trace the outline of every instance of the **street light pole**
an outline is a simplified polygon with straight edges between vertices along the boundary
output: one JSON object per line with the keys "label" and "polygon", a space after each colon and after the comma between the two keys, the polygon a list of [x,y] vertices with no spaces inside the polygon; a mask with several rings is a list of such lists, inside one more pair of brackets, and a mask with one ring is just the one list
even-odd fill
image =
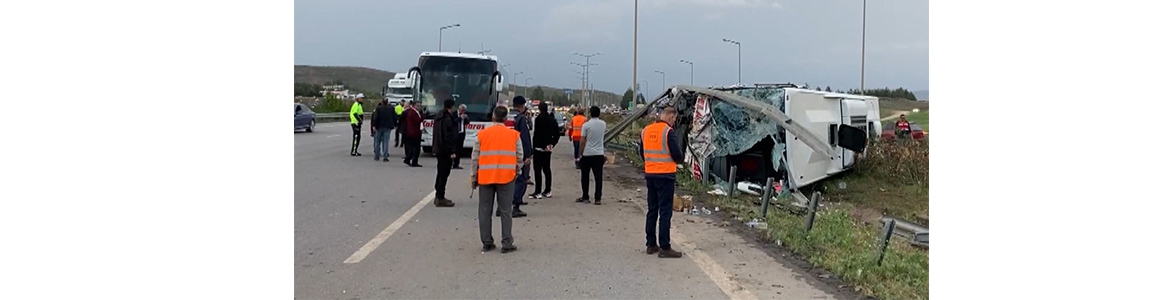
{"label": "street light pole", "polygon": [[737,83],[742,84],[742,64],[741,55],[742,53],[741,48],[741,44],[740,42],[724,38],[723,41],[737,45],[737,62],[738,76]]}
{"label": "street light pole", "polygon": [[529,82],[532,78],[526,78],[525,91],[524,96],[528,97],[529,96],[528,91],[529,93],[529,86],[528,88]]}
{"label": "street light pole", "polygon": [[459,24],[451,24],[453,25],[449,25],[441,27],[440,26],[439,33],[439,44],[438,48],[440,53],[442,50],[442,34],[443,30],[448,29],[454,27],[458,27],[461,25]]}
{"label": "street light pole", "polygon": [[681,60],[680,58],[680,62],[689,64],[690,66],[690,83],[692,86],[694,85],[693,80],[693,62],[685,60]]}
{"label": "street light pole", "polygon": [[[590,86],[590,79],[589,75],[590,73],[589,66],[594,65],[589,62],[591,57],[603,54],[604,53],[599,52],[587,55],[575,52],[574,51],[573,55],[581,56],[586,58],[585,71],[586,77],[585,82],[586,86]],[[589,98],[592,99],[591,89],[589,89]]]}
{"label": "street light pole", "polygon": [[865,57],[865,46],[866,24],[866,0],[863,0],[863,20],[861,54],[861,71],[860,92],[863,96],[865,93],[864,85],[864,81]]}
{"label": "street light pole", "polygon": [[661,71],[657,70],[656,70],[653,72],[661,74],[662,78],[662,89],[664,93],[665,91],[665,73]]}
{"label": "street light pole", "polygon": [[638,1],[636,0],[634,2],[634,29],[633,52],[633,79],[632,86],[636,87],[637,83],[637,25],[638,15],[637,11],[638,5]]}

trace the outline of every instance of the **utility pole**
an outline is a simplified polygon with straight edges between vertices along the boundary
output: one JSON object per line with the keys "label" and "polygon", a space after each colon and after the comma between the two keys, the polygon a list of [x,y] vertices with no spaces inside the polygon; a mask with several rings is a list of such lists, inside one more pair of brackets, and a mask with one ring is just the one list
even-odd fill
{"label": "utility pole", "polygon": [[662,78],[662,91],[665,92],[665,73],[661,71],[657,70],[656,70],[653,72],[661,74]]}
{"label": "utility pole", "polygon": [[529,81],[533,78],[526,78],[525,91],[524,95],[526,98],[529,97]]}
{"label": "utility pole", "polygon": [[637,27],[638,12],[637,14],[638,1],[636,0],[634,2],[634,30],[633,53],[633,79],[632,86],[637,87]]}
{"label": "utility pole", "polygon": [[864,82],[865,72],[864,74],[865,64],[865,46],[866,24],[866,0],[863,0],[863,20],[861,54],[861,79],[860,86],[861,94],[865,96]]}
{"label": "utility pole", "polygon": [[[586,78],[586,86],[590,86],[590,73],[589,66],[594,66],[589,62],[590,58],[594,56],[600,55],[603,53],[599,52],[587,55],[575,52],[574,51],[573,55],[581,56],[586,58],[585,70]],[[589,99],[592,99],[592,89],[590,88],[588,92]]]}
{"label": "utility pole", "polygon": [[685,63],[690,65],[690,85],[694,86],[693,79],[693,62],[685,60],[681,60],[680,58],[680,62]]}
{"label": "utility pole", "polygon": [[742,53],[741,48],[741,44],[740,42],[724,38],[723,41],[737,45],[737,62],[738,76],[737,83],[742,84],[742,64],[741,55]]}
{"label": "utility pole", "polygon": [[442,34],[443,30],[455,27],[459,27],[461,25],[459,24],[451,24],[453,25],[449,25],[441,27],[440,26],[439,33],[439,44],[438,48],[439,48],[438,52],[442,52]]}

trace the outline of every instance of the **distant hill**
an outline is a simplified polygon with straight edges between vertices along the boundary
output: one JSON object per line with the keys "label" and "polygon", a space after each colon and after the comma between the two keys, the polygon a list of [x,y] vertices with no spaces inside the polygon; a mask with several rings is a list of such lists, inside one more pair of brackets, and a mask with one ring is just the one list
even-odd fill
{"label": "distant hill", "polygon": [[356,92],[364,93],[368,95],[380,94],[384,85],[395,75],[395,73],[376,69],[361,67],[308,66],[306,65],[294,65],[294,83],[325,84],[336,81],[340,81],[347,87]]}
{"label": "distant hill", "polygon": [[928,101],[929,91],[927,90],[922,90],[920,91],[914,91],[912,92],[919,101]]}

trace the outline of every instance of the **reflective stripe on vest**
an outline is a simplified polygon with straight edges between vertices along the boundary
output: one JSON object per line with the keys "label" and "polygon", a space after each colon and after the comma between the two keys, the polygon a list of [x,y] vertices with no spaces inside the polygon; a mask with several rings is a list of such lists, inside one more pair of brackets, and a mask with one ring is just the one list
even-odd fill
{"label": "reflective stripe on vest", "polygon": [[516,176],[517,161],[516,144],[520,137],[520,133],[501,124],[496,124],[480,131],[477,135],[480,153],[478,159],[477,181],[479,185],[496,184],[505,184],[513,181]]}
{"label": "reflective stripe on vest", "polygon": [[644,171],[648,174],[674,174],[677,170],[677,166],[671,156],[668,143],[669,140],[667,134],[671,128],[664,122],[656,122],[644,128],[642,132],[643,156],[645,163]]}
{"label": "reflective stripe on vest", "polygon": [[581,135],[581,131],[582,127],[586,120],[585,116],[577,115],[572,118],[572,123],[571,140],[576,141],[580,141]]}

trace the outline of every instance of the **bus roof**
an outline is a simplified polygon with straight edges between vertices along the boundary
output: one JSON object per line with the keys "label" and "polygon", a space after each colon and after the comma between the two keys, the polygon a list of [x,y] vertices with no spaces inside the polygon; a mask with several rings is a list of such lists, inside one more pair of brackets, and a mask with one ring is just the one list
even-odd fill
{"label": "bus roof", "polygon": [[419,56],[431,56],[448,57],[461,58],[482,59],[486,59],[494,61],[498,61],[497,57],[493,55],[485,55],[470,53],[463,53],[441,52],[424,52]]}

